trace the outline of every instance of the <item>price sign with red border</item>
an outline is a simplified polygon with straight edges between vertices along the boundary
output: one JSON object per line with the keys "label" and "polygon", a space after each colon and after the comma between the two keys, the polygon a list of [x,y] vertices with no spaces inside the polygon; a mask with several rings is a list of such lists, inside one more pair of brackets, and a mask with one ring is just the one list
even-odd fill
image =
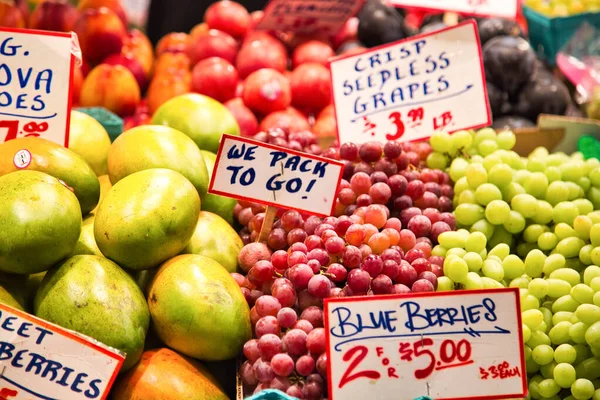
{"label": "price sign with red border", "polygon": [[491,117],[479,38],[476,23],[471,20],[449,28],[384,45],[360,54],[337,58],[330,62],[333,100],[336,115],[338,140],[342,144],[346,142],[362,143],[374,140],[382,142],[393,140],[404,142],[428,138],[434,131],[443,130],[450,132],[491,125]]}
{"label": "price sign with red border", "polygon": [[287,209],[294,209],[321,216],[332,215],[335,207],[336,195],[343,173],[343,164],[338,161],[273,145],[242,137],[223,135],[220,144],[208,191],[210,193]]}
{"label": "price sign with red border", "polygon": [[0,303],[0,379],[0,398],[14,400],[51,399],[105,399],[124,361],[124,354],[83,335],[65,329]]}
{"label": "price sign with red border", "polygon": [[519,292],[516,287],[503,289],[460,291],[429,293],[412,293],[404,295],[324,299],[324,320],[326,332],[328,364],[328,380],[330,400],[359,400],[371,398],[381,400],[413,399],[425,395],[437,400],[522,398],[527,394],[526,372],[523,349]]}
{"label": "price sign with red border", "polygon": [[318,34],[333,36],[338,33],[348,19],[357,14],[365,2],[365,0],[271,0],[265,8],[263,17],[255,29],[286,31],[307,35]]}
{"label": "price sign with red border", "polygon": [[488,17],[500,17],[512,19],[516,19],[519,7],[519,0],[386,0],[387,4],[397,7],[403,7],[423,10],[426,11],[442,12],[447,11],[470,15]]}
{"label": "price sign with red border", "polygon": [[71,94],[73,70],[76,58],[72,53],[77,46],[71,33],[5,28],[0,28],[0,143],[21,137],[41,137],[67,147],[69,142],[69,128],[71,105]]}

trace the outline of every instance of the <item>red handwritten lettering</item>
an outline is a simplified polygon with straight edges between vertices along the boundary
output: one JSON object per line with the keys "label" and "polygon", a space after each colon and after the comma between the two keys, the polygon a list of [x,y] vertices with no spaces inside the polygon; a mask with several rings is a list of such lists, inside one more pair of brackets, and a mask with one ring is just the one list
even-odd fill
{"label": "red handwritten lettering", "polygon": [[7,134],[4,139],[5,142],[17,138],[19,126],[19,121],[17,120],[9,121],[3,120],[5,121],[0,121],[0,128],[7,128]]}
{"label": "red handwritten lettering", "polygon": [[357,346],[348,350],[344,355],[342,359],[346,362],[350,361],[350,364],[342,376],[338,386],[340,389],[348,383],[360,378],[366,378],[374,380],[380,379],[381,375],[379,372],[372,370],[366,370],[354,373],[353,372],[357,367],[366,357],[368,353],[368,348],[364,346]]}
{"label": "red handwritten lettering", "polygon": [[496,365],[492,365],[486,368],[479,367],[480,375],[480,379],[484,380],[491,379],[498,379],[502,380],[514,377],[520,377],[521,373],[519,367],[511,367],[507,360],[501,363]]}
{"label": "red handwritten lettering", "polygon": [[405,128],[404,124],[401,119],[401,113],[399,112],[391,112],[388,118],[391,121],[395,128],[395,133],[393,134],[386,134],[386,139],[391,141],[396,140],[398,140],[405,132]]}
{"label": "red handwritten lettering", "polygon": [[412,356],[418,357],[423,356],[427,356],[430,360],[427,366],[423,369],[415,370],[414,374],[417,379],[426,379],[432,374],[434,370],[440,370],[459,367],[470,364],[474,362],[471,358],[472,353],[471,344],[465,339],[456,342],[452,340],[444,340],[439,347],[439,353],[437,356],[430,348],[435,342],[429,338],[424,338],[412,343],[399,342],[399,351],[401,360],[412,361]]}
{"label": "red handwritten lettering", "polygon": [[7,400],[11,397],[14,397],[18,395],[18,391],[6,388],[2,388],[0,391],[0,400]]}

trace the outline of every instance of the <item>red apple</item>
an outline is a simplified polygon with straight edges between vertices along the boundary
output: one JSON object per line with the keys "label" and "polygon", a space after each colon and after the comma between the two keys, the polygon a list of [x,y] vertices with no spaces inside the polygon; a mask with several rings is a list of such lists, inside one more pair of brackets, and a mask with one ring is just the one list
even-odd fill
{"label": "red apple", "polygon": [[29,21],[29,28],[34,29],[47,30],[51,31],[68,32],[72,31],[79,16],[77,9],[65,0],[46,0],[45,2],[39,3],[31,15]]}
{"label": "red apple", "polygon": [[233,65],[226,60],[216,57],[213,57],[203,60],[194,66],[192,73],[192,90],[196,92],[213,98],[222,103],[232,99],[235,95],[239,79],[237,71]]}
{"label": "red apple", "polygon": [[285,76],[278,71],[266,68],[254,72],[248,76],[244,84],[243,97],[244,103],[253,111],[266,115],[275,111],[283,110],[291,104],[291,91],[289,81]]}
{"label": "red apple", "polygon": [[259,126],[259,131],[267,131],[275,128],[279,128],[289,133],[294,133],[310,130],[310,125],[307,118],[300,114],[286,110],[283,111],[276,111],[266,116],[261,122]]}
{"label": "red apple", "polygon": [[357,33],[359,21],[357,17],[353,17],[346,21],[346,22],[342,28],[332,39],[333,48],[337,49],[344,43],[348,41],[353,41],[357,40]]}
{"label": "red apple", "polygon": [[323,42],[315,40],[311,40],[299,45],[294,51],[292,57],[292,61],[294,69],[301,64],[310,62],[319,63],[326,66],[331,57],[335,56],[335,53],[329,45]]}
{"label": "red apple", "polygon": [[261,37],[254,33],[251,35],[257,38],[255,40],[245,41],[240,51],[237,56],[236,65],[241,77],[245,78],[253,72],[263,68],[270,68],[282,72],[286,71],[287,63],[287,53],[284,46],[274,38],[269,35]]}
{"label": "red apple", "polygon": [[114,54],[106,58],[103,62],[104,64],[115,65],[120,65],[124,66],[132,73],[136,80],[142,92],[147,88],[148,80],[142,66],[136,58],[131,54],[124,54]]}
{"label": "red apple", "polygon": [[321,64],[315,63],[304,63],[299,66],[292,72],[290,80],[292,95],[292,104],[296,107],[314,112],[319,111],[331,102],[331,80],[329,70]]}
{"label": "red apple", "polygon": [[111,10],[105,7],[97,9],[87,9],[82,12],[75,25],[74,30],[78,36],[83,55],[87,59],[92,63],[97,63],[109,56],[120,52],[127,34],[126,30],[120,18]]}
{"label": "red apple", "polygon": [[246,33],[250,24],[250,15],[244,6],[236,2],[227,0],[215,2],[210,6],[207,9],[204,16],[204,20],[210,28],[220,30],[227,33],[236,38],[242,38]]}
{"label": "red apple", "polygon": [[258,122],[253,112],[246,106],[241,98],[235,98],[228,101],[224,104],[233,115],[235,118],[240,128],[241,134],[242,136],[249,137],[254,136],[258,131]]}
{"label": "red apple", "polygon": [[193,66],[194,65],[204,59],[212,57],[219,57],[224,59],[233,64],[238,50],[238,43],[232,36],[219,30],[211,29],[209,31],[199,33],[192,38],[188,51]]}

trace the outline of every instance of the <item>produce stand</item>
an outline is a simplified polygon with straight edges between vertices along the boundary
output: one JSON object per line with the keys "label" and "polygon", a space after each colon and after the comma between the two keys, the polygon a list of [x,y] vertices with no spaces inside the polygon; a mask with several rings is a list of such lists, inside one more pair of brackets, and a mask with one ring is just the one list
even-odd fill
{"label": "produce stand", "polygon": [[0,0],[0,399],[322,400],[432,400],[477,399],[600,400],[600,123],[596,118],[600,91],[600,2],[596,0],[448,0],[444,3],[433,0],[271,0],[263,11],[248,12],[242,1],[214,1],[190,32],[170,32],[154,46],[146,34],[147,1],[103,0]]}

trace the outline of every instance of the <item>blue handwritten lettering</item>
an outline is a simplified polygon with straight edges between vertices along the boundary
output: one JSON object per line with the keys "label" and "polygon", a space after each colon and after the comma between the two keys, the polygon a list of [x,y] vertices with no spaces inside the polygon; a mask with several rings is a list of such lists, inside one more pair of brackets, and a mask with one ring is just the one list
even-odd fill
{"label": "blue handwritten lettering", "polygon": [[496,321],[495,308],[495,304],[491,298],[485,298],[482,303],[468,307],[463,305],[458,308],[442,308],[422,309],[419,303],[408,301],[401,304],[399,308],[404,308],[406,312],[407,318],[405,325],[411,332],[429,329],[433,327],[437,327],[452,326],[458,323],[466,325],[475,324],[480,321],[479,313],[478,309],[484,308],[488,311],[484,315],[485,320],[492,322]]}
{"label": "blue handwritten lettering", "polygon": [[5,56],[14,56],[18,53],[17,52],[18,49],[24,47],[21,45],[9,45],[9,43],[15,38],[11,37],[9,37],[4,40],[0,46],[0,55]]}
{"label": "blue handwritten lettering", "polygon": [[354,336],[366,330],[372,330],[381,329],[392,333],[396,331],[396,327],[392,323],[398,319],[393,317],[396,311],[392,310],[375,312],[369,312],[368,317],[370,321],[370,325],[363,321],[363,317],[359,314],[354,315],[354,319],[350,309],[343,307],[338,307],[332,310],[332,312],[335,316],[335,321],[332,321],[332,327],[330,331],[333,336],[342,338]]}

